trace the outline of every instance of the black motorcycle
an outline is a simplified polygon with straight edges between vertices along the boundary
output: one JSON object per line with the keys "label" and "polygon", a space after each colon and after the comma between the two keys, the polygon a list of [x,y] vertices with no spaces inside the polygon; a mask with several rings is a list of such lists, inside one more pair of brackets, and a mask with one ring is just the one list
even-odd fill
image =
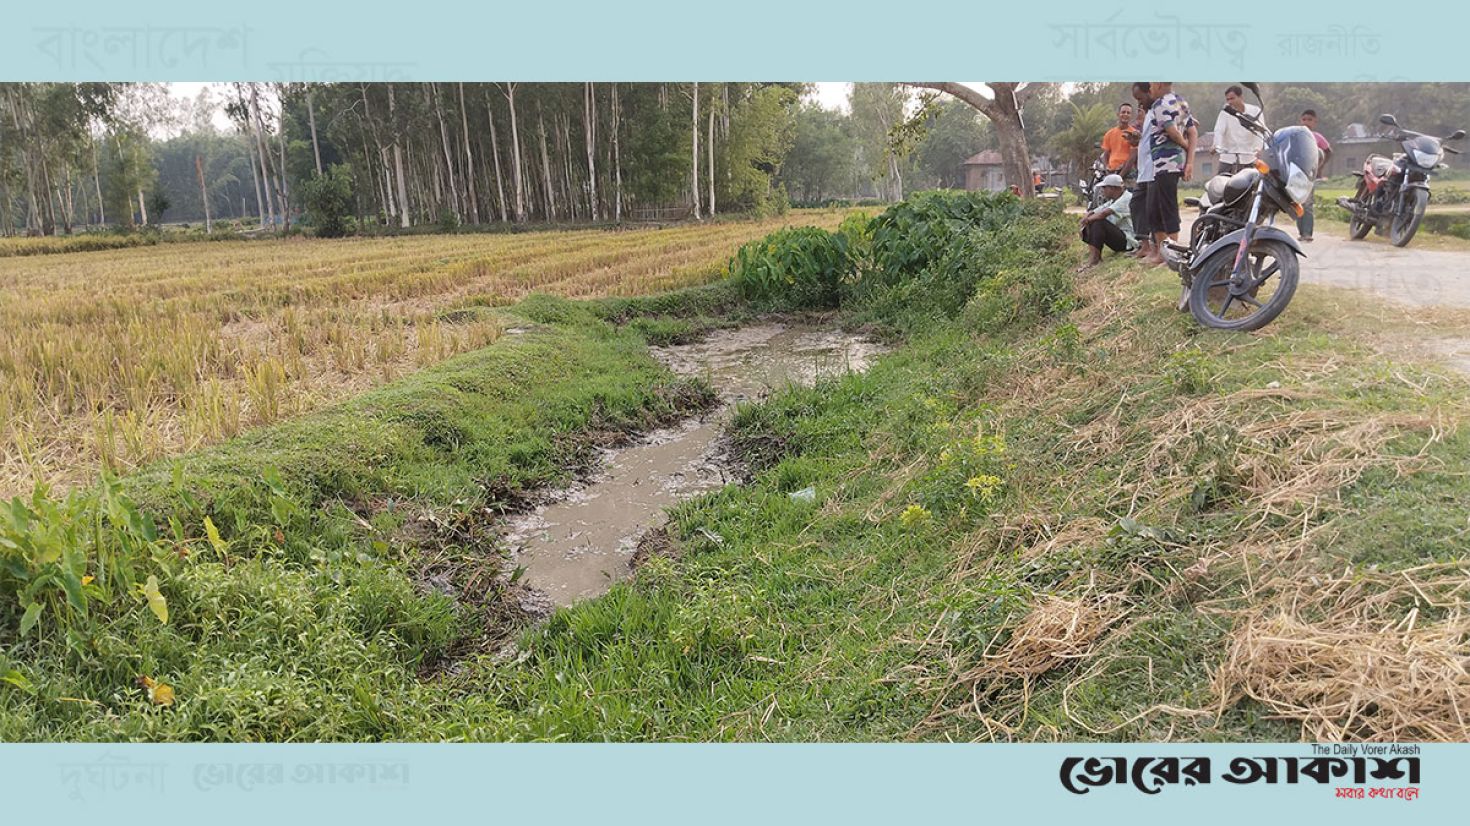
{"label": "black motorcycle", "polygon": [[1379,121],[1393,129],[1389,139],[1399,142],[1403,152],[1391,159],[1380,155],[1368,155],[1362,170],[1351,173],[1361,179],[1353,198],[1340,197],[1336,203],[1350,213],[1349,234],[1353,240],[1362,240],[1371,229],[1388,236],[1394,246],[1405,247],[1416,234],[1430,199],[1429,180],[1432,172],[1445,166],[1441,161],[1445,153],[1460,154],[1459,150],[1444,145],[1444,141],[1464,139],[1466,132],[1460,129],[1443,139],[1401,129],[1393,115],[1384,113]]}
{"label": "black motorcycle", "polygon": [[[1279,315],[1289,303],[1297,286],[1302,248],[1292,235],[1273,226],[1275,215],[1283,213],[1299,218],[1313,195],[1320,153],[1311,131],[1302,126],[1288,126],[1271,133],[1258,118],[1225,106],[1222,111],[1234,116],[1263,142],[1260,157],[1253,165],[1228,176],[1217,176],[1206,184],[1207,201],[1187,197],[1184,202],[1202,209],[1191,230],[1190,245],[1167,244],[1163,252],[1170,267],[1179,273],[1187,289],[1189,309],[1198,322],[1212,328],[1246,331],[1260,329]],[[1255,96],[1260,101],[1257,84],[1245,83]]]}

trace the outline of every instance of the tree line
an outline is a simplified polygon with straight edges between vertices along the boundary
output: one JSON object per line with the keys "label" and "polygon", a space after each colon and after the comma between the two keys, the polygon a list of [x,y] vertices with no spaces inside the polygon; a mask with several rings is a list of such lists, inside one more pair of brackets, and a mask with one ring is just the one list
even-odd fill
{"label": "tree line", "polygon": [[[54,235],[80,225],[156,224],[163,210],[194,220],[242,216],[285,229],[298,219],[309,183],[336,171],[348,183],[353,214],[390,226],[622,220],[629,212],[669,207],[699,219],[722,212],[770,212],[783,207],[778,171],[790,147],[801,84],[777,83],[456,83],[221,84],[191,112],[182,112],[159,84],[0,84],[0,231]],[[210,117],[222,108],[233,128],[218,129]]]}
{"label": "tree line", "polygon": [[[1032,152],[1084,168],[1118,104],[1131,100],[1127,83],[992,83],[979,90],[950,83],[853,83],[845,110],[825,109],[804,97],[808,83],[449,83],[235,83],[214,85],[191,104],[173,99],[160,83],[0,83],[0,233],[51,235],[88,227],[231,219],[284,229],[328,203],[363,223],[395,228],[537,222],[616,222],[639,216],[700,218],[727,212],[775,213],[787,205],[870,198],[892,202],[917,189],[964,186],[964,160],[982,149],[1000,149],[1008,179],[1027,193]],[[1445,132],[1470,124],[1470,86],[1450,83],[1376,84],[1264,84],[1270,123],[1284,126],[1304,108],[1315,108],[1330,139],[1351,121],[1374,125],[1380,112],[1393,112],[1412,129]],[[1225,84],[1177,84],[1209,130]]]}

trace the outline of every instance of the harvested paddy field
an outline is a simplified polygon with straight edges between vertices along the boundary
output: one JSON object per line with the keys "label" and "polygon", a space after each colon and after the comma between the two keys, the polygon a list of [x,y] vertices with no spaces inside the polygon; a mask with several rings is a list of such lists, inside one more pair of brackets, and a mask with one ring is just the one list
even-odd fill
{"label": "harvested paddy field", "polygon": [[837,226],[843,211],[798,211],[782,218],[620,231],[584,230],[506,234],[423,235],[375,239],[237,241],[157,245],[86,252],[0,256],[0,498],[28,491],[36,481],[67,486],[87,481],[101,468],[117,472],[320,407],[494,341],[504,332],[501,316],[472,309],[509,304],[534,291],[574,298],[641,295],[701,284],[720,277],[730,255],[742,244],[785,225]]}

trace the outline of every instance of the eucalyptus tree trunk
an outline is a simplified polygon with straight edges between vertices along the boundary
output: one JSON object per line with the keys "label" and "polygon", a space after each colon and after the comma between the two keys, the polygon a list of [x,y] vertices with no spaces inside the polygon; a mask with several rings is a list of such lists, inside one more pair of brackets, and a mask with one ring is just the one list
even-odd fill
{"label": "eucalyptus tree trunk", "polygon": [[615,222],[621,223],[623,200],[619,142],[620,120],[621,111],[617,85],[615,82],[612,87],[612,145],[614,164],[614,179],[615,183],[614,204]]}
{"label": "eucalyptus tree trunk", "polygon": [[505,94],[508,101],[510,116],[510,126],[512,142],[512,164],[516,223],[524,222],[526,216],[525,193],[525,184],[522,170],[521,147],[519,139],[515,101],[515,83],[505,83]]}
{"label": "eucalyptus tree trunk", "polygon": [[[272,193],[271,173],[263,133],[264,129],[259,110],[258,93],[254,84],[250,84],[251,97],[250,102],[250,115],[254,129],[256,146],[260,164],[260,172],[261,184],[265,194],[266,215],[272,227],[276,222],[276,205]],[[144,220],[146,224],[146,215]]]}
{"label": "eucalyptus tree trunk", "polygon": [[[366,84],[358,84],[363,106],[363,120],[372,136],[373,143],[378,152],[378,161],[381,165],[380,179],[382,190],[380,194],[380,200],[384,207],[385,216],[390,222],[397,214],[396,206],[393,196],[393,177],[387,149],[384,145],[375,119],[371,116],[371,107]],[[370,156],[365,161],[370,167],[373,162]]]}
{"label": "eucalyptus tree trunk", "polygon": [[141,220],[142,225],[146,228],[149,224],[149,217],[147,212],[144,193],[140,187],[137,191],[137,196]]}
{"label": "eucalyptus tree trunk", "polygon": [[708,181],[708,213],[712,218],[716,212],[715,201],[715,165],[714,142],[715,107],[710,105],[708,113],[708,122],[706,146]]}
{"label": "eucalyptus tree trunk", "polygon": [[589,81],[585,86],[584,128],[588,169],[590,216],[593,222],[598,221],[599,216],[596,186],[595,155],[596,133],[596,124],[595,85]]}
{"label": "eucalyptus tree trunk", "polygon": [[279,203],[282,215],[283,231],[289,232],[290,228],[289,195],[289,186],[286,174],[286,148],[284,110],[278,141],[280,160],[280,167],[278,171],[279,191]]}
{"label": "eucalyptus tree trunk", "polygon": [[702,220],[699,180],[699,169],[700,165],[699,150],[699,82],[694,82],[692,87],[691,100],[692,104],[691,109],[692,134],[691,148],[692,155],[691,174],[691,198],[694,218]]}
{"label": "eucalyptus tree trunk", "polygon": [[306,99],[311,137],[315,163],[316,175],[321,176],[323,172],[314,108],[314,92],[308,84]]}
{"label": "eucalyptus tree trunk", "polygon": [[102,190],[100,184],[100,170],[98,161],[97,144],[95,136],[93,136],[91,144],[93,160],[94,182],[97,199],[99,220],[99,224],[106,224],[104,201]]}
{"label": "eucalyptus tree trunk", "polygon": [[468,191],[467,195],[472,223],[478,225],[480,221],[478,209],[478,197],[469,129],[463,82],[458,82],[459,103],[461,112],[465,162],[464,168]]}
{"label": "eucalyptus tree trunk", "polygon": [[437,83],[430,83],[429,88],[439,126],[445,163],[445,173],[450,193],[451,210],[455,216],[457,222],[463,222],[463,213],[461,200],[455,172],[453,154],[451,150],[442,105],[442,96],[439,92]]}
{"label": "eucalyptus tree trunk", "polygon": [[247,151],[247,157],[252,175],[256,198],[256,208],[258,225],[263,228],[266,226],[266,216],[264,209],[261,178],[255,156]]}
{"label": "eucalyptus tree trunk", "polygon": [[387,87],[389,99],[390,119],[390,127],[393,131],[392,151],[394,163],[398,200],[400,223],[401,228],[406,228],[410,226],[409,208],[406,181],[404,175],[403,155],[399,135],[393,86],[390,82]]}
{"label": "eucalyptus tree trunk", "polygon": [[212,223],[209,208],[209,201],[203,168],[202,156],[196,154],[195,159],[196,174],[201,192],[201,201],[204,213],[206,228],[206,234],[212,234]]}
{"label": "eucalyptus tree trunk", "polygon": [[561,141],[561,157],[563,170],[563,188],[564,200],[567,205],[569,216],[573,221],[577,218],[580,201],[576,194],[577,190],[574,178],[570,133],[570,114],[564,114],[561,119],[560,129]]}
{"label": "eucalyptus tree trunk", "polygon": [[485,91],[485,98],[488,126],[490,134],[499,212],[502,221],[508,220],[507,202],[504,190],[503,179],[498,140],[489,93]]}
{"label": "eucalyptus tree trunk", "polygon": [[548,221],[556,221],[555,195],[552,184],[544,118],[540,110],[540,105],[538,100],[538,124],[540,151],[545,191],[544,192]]}

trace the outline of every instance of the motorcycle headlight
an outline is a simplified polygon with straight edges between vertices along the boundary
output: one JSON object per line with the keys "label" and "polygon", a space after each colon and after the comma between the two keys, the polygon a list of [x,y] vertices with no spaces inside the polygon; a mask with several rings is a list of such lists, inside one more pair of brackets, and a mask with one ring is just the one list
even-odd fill
{"label": "motorcycle headlight", "polygon": [[1288,163],[1288,175],[1285,190],[1295,203],[1304,204],[1309,202],[1314,188],[1314,182],[1311,177],[1303,171],[1294,163]]}
{"label": "motorcycle headlight", "polygon": [[1411,151],[1416,165],[1426,168],[1434,168],[1440,161],[1442,157],[1442,152],[1433,153],[1423,152],[1416,149]]}

